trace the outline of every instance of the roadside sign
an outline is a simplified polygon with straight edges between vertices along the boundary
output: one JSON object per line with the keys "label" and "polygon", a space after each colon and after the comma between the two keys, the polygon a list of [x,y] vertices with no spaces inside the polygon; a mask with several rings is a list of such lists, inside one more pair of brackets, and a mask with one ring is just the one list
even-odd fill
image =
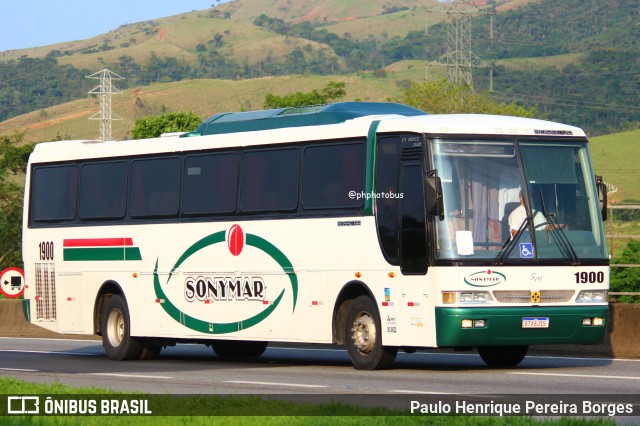
{"label": "roadside sign", "polygon": [[10,267],[3,270],[0,274],[0,294],[1,294],[9,298],[16,298],[20,296],[24,293],[25,285],[24,275],[23,271],[17,268]]}

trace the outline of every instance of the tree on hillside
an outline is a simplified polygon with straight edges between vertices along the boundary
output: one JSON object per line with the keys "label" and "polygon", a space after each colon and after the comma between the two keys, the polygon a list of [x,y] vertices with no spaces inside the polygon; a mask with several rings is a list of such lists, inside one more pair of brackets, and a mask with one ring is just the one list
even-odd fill
{"label": "tree on hillside", "polygon": [[188,112],[174,112],[165,114],[158,116],[150,116],[136,120],[134,127],[131,132],[132,139],[141,139],[159,137],[162,133],[181,132],[187,132],[195,130],[202,120],[198,115],[190,111]]}
{"label": "tree on hillside", "polygon": [[21,186],[15,183],[13,176],[25,173],[29,155],[33,150],[34,144],[16,146],[23,141],[24,133],[16,133],[10,136],[0,136],[0,236],[0,270],[9,267],[22,267],[21,236],[23,193]]}
{"label": "tree on hillside", "polygon": [[343,98],[346,94],[345,83],[341,82],[330,81],[326,86],[319,91],[315,89],[309,92],[297,92],[283,96],[279,96],[269,93],[265,96],[264,107],[268,109],[273,108],[298,107],[302,106],[324,104]]}
{"label": "tree on hillside", "polygon": [[419,83],[413,82],[399,97],[391,100],[411,106],[432,114],[443,113],[466,113],[489,114],[498,114],[525,117],[534,117],[538,118],[542,115],[536,106],[528,108],[523,107],[513,103],[508,104],[494,100],[488,95],[476,93],[469,86],[456,84],[443,79]]}

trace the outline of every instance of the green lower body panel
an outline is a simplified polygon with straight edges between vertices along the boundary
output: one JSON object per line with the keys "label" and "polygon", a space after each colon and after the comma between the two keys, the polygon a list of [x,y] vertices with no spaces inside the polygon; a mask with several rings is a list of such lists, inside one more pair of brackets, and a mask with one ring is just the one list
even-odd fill
{"label": "green lower body panel", "polygon": [[30,322],[30,300],[28,299],[23,299],[22,302],[22,307],[24,316],[27,322]]}
{"label": "green lower body panel", "polygon": [[[599,306],[530,307],[490,308],[479,307],[463,308],[436,308],[436,322],[437,346],[442,347],[512,345],[557,344],[595,344],[602,343],[605,338],[609,314],[608,306]],[[548,318],[548,328],[523,328],[523,321],[524,317],[541,318]],[[482,328],[462,328],[461,324],[463,319],[476,320],[486,320],[486,325]],[[604,326],[583,326],[583,318],[605,318]]]}

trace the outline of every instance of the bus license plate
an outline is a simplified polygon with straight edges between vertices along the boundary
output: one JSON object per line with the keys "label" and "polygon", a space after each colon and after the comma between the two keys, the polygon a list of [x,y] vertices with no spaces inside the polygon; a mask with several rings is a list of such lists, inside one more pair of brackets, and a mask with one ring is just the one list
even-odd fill
{"label": "bus license plate", "polygon": [[549,317],[524,317],[522,321],[522,328],[549,328]]}

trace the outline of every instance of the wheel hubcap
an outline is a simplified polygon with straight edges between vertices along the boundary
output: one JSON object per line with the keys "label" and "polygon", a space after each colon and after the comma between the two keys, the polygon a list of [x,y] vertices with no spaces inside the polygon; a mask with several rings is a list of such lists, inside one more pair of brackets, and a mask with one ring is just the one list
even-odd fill
{"label": "wheel hubcap", "polygon": [[352,335],[351,337],[355,347],[363,354],[369,354],[374,348],[376,341],[376,330],[375,323],[372,317],[366,313],[360,313],[354,321],[352,329]]}
{"label": "wheel hubcap", "polygon": [[114,310],[109,313],[107,327],[108,337],[110,344],[114,347],[119,346],[122,342],[124,338],[125,330],[125,323],[124,318],[122,314],[119,310]]}

